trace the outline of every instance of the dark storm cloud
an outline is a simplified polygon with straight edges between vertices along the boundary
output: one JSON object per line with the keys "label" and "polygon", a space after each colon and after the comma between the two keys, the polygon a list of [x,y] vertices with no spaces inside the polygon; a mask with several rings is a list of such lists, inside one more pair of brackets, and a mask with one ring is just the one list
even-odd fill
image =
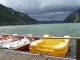
{"label": "dark storm cloud", "polygon": [[39,20],[63,20],[64,18],[62,17],[69,16],[67,15],[71,12],[52,12],[50,13],[51,12],[47,13],[36,15],[30,15],[33,17]]}
{"label": "dark storm cloud", "polygon": [[0,0],[0,3],[8,7],[10,7],[17,11],[25,13],[34,18],[38,20],[63,20],[72,12],[78,9],[79,9],[80,5],[80,0]]}

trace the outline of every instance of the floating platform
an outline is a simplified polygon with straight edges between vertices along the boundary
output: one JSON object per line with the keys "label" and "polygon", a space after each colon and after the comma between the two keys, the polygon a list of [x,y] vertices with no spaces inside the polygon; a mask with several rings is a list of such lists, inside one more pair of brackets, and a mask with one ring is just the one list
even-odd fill
{"label": "floating platform", "polygon": [[26,52],[16,51],[3,49],[0,49],[0,60],[75,60],[77,59],[68,58],[58,57],[48,56],[40,54],[33,54]]}

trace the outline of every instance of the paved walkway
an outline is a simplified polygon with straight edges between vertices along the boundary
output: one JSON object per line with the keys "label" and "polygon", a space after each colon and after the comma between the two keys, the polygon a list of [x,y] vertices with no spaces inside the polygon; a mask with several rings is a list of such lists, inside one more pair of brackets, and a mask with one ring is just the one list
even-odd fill
{"label": "paved walkway", "polygon": [[28,52],[15,51],[8,50],[0,49],[0,60],[75,60],[77,59],[65,58],[57,57],[47,56],[36,54],[26,53]]}

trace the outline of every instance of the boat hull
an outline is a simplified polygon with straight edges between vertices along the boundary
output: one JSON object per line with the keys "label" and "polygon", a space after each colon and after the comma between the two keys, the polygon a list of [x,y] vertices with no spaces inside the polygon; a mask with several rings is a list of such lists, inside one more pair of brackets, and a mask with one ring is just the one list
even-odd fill
{"label": "boat hull", "polygon": [[[46,39],[43,38],[37,41],[32,42],[30,45],[30,51],[31,53],[40,54],[40,53],[45,55],[52,56],[65,57],[68,51],[70,40],[68,39],[50,39],[44,38]],[[63,36],[66,37],[71,37],[69,36]],[[51,37],[50,35],[49,38]]]}
{"label": "boat hull", "polygon": [[24,51],[29,50],[30,44],[28,44],[26,45],[21,47],[17,49],[14,50],[20,51]]}

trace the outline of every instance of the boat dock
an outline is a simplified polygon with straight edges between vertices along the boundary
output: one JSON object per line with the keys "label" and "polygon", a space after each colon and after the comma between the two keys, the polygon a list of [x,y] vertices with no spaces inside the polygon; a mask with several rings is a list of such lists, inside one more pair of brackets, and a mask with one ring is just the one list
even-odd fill
{"label": "boat dock", "polygon": [[0,49],[0,60],[75,60],[77,59],[66,58],[58,57],[48,56],[37,54],[33,54],[26,52],[16,51],[3,49]]}

